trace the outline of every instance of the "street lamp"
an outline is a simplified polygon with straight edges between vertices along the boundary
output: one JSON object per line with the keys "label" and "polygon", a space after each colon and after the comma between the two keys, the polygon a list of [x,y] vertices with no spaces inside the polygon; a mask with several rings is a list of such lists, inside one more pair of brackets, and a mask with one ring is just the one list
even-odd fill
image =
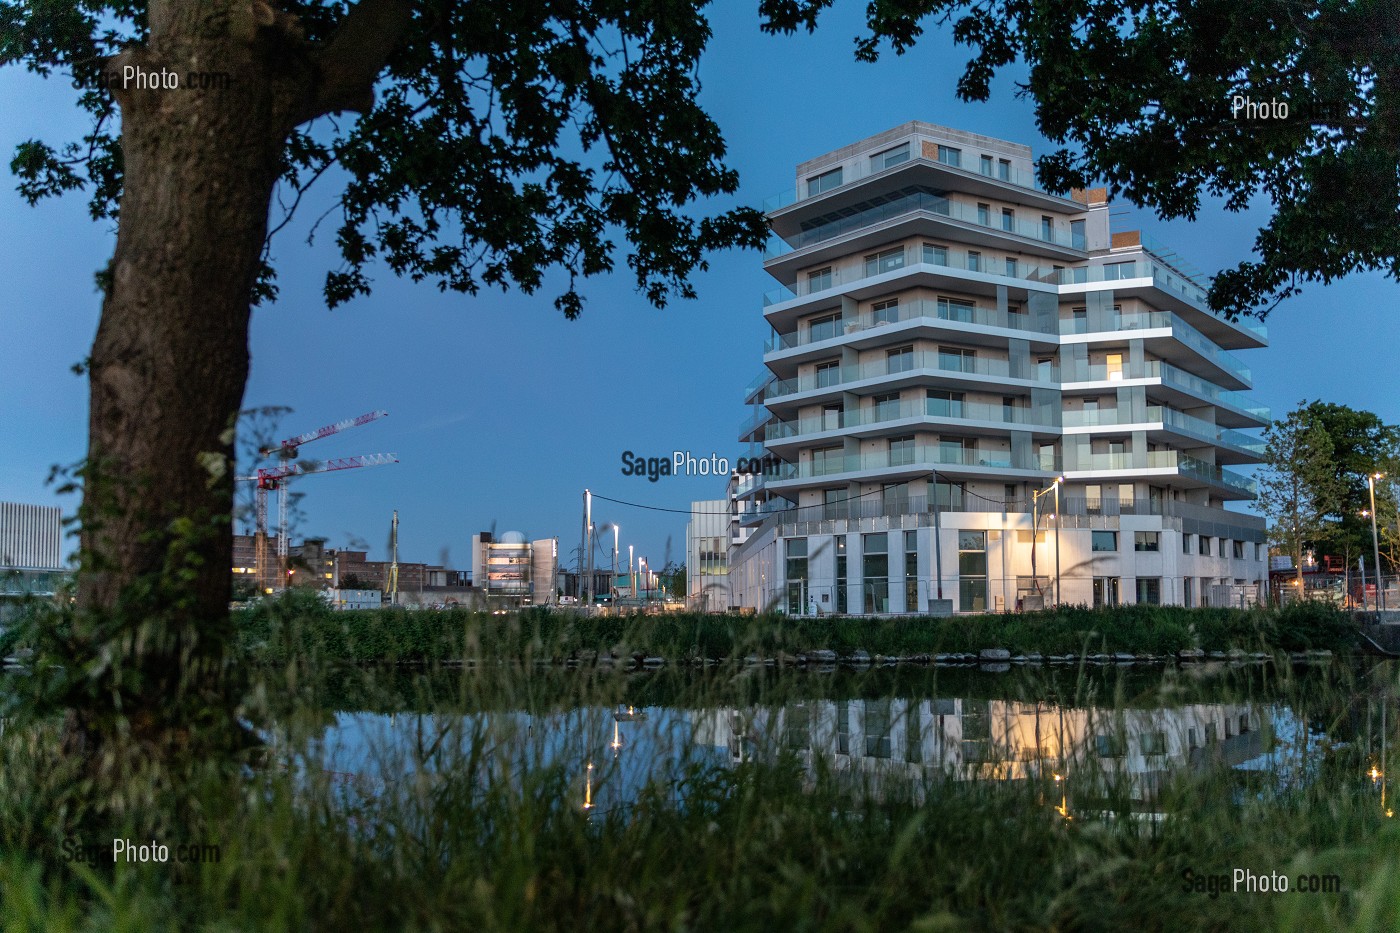
{"label": "street lamp", "polygon": [[1370,514],[1373,545],[1373,556],[1377,586],[1377,598],[1375,604],[1380,611],[1385,611],[1384,581],[1379,560],[1378,537],[1376,518],[1375,489],[1375,481],[1383,477],[1384,473],[1374,473],[1367,476],[1370,499]]}
{"label": "street lamp", "polygon": [[620,528],[614,521],[613,525],[614,535],[614,543],[612,569],[612,576],[610,582],[609,590],[612,603],[615,608],[617,599],[616,588],[616,579],[618,572],[619,542],[619,536]]}
{"label": "street lamp", "polygon": [[[1052,517],[1057,520],[1060,509],[1059,489],[1063,481],[1063,476],[1057,476],[1051,485],[1032,494],[1033,515],[1032,544],[1032,579],[1039,590],[1037,567],[1037,553],[1039,502],[1041,496],[1053,493],[1055,501],[1055,511]],[[1053,595],[1056,605],[1059,601],[1060,591],[1060,526],[1056,525],[1055,576]]]}

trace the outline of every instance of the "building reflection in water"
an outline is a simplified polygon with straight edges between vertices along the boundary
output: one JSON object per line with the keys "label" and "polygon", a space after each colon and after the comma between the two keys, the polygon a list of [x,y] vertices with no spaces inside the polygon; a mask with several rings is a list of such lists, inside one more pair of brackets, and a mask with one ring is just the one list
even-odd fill
{"label": "building reflection in water", "polygon": [[1260,769],[1266,765],[1278,731],[1293,732],[1297,727],[1285,710],[1241,704],[1197,704],[1168,709],[1112,709],[997,700],[892,698],[804,702],[777,709],[692,711],[693,742],[724,750],[732,763],[789,752],[813,767],[820,761],[878,791],[883,787],[917,788],[931,779],[1053,782],[1060,814],[1069,817],[1074,789],[1101,791],[1109,785],[1149,810],[1170,774],[1219,766]]}

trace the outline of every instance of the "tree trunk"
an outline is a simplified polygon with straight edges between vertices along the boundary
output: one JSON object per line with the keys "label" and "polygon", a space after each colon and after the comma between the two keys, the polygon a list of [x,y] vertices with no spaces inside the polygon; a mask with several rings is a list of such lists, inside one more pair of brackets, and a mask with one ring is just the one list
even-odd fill
{"label": "tree trunk", "polygon": [[[84,743],[125,730],[143,746],[177,744],[195,724],[234,727],[235,684],[229,673],[234,428],[248,376],[250,304],[293,103],[286,84],[288,65],[267,52],[265,30],[235,18],[253,14],[222,3],[152,4],[150,44],[116,57],[107,68],[121,109],[124,182],[117,239],[90,365],[90,437],[85,473],[75,653],[98,667],[89,673],[88,702],[75,710],[77,735]],[[190,79],[190,72],[228,75],[227,87],[221,79]]]}

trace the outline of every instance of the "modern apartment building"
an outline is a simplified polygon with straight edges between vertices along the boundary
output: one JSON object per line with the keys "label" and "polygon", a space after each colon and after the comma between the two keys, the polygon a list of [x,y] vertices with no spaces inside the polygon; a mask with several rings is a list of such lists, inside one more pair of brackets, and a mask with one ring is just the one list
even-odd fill
{"label": "modern apartment building", "polygon": [[763,264],[781,286],[764,297],[764,315],[773,330],[763,354],[765,369],[746,392],[753,409],[740,437],[782,459],[775,475],[746,477],[734,491],[751,534],[729,554],[729,586],[734,604],[799,613],[991,612],[1057,603],[1249,603],[1267,578],[1263,520],[1225,507],[1254,497],[1254,482],[1230,468],[1259,461],[1263,443],[1246,431],[1268,424],[1268,412],[1246,396],[1251,373],[1232,352],[1267,345],[1262,325],[1226,321],[1208,310],[1199,277],[1175,254],[1132,231],[1112,231],[1107,198],[1101,189],[1056,196],[1035,188],[1029,147],[921,122],[912,122],[798,165],[796,190],[766,205],[777,244]]}

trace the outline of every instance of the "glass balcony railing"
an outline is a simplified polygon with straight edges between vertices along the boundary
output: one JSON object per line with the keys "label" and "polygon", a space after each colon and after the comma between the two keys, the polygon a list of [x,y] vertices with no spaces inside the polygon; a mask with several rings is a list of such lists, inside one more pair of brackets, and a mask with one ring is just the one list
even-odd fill
{"label": "glass balcony railing", "polygon": [[760,408],[748,413],[741,421],[737,437],[742,438],[746,437],[757,428],[770,420],[771,414],[765,409]]}
{"label": "glass balcony railing", "polygon": [[1235,491],[1251,496],[1257,494],[1257,483],[1245,476],[1176,451],[1141,451],[1081,454],[1066,468],[1072,472],[1081,471],[1098,472],[1120,470],[1161,469],[1175,469],[1182,475],[1230,488]]}
{"label": "glass balcony railing", "polygon": [[937,322],[966,323],[1039,333],[1046,332],[1036,326],[1030,314],[1001,311],[997,309],[935,300],[922,299],[900,303],[894,307],[862,312],[854,317],[784,334],[771,333],[765,344],[765,353],[791,349],[892,324],[916,320],[924,320],[931,324]]}
{"label": "glass balcony railing", "polygon": [[[1094,266],[1085,266],[1059,270],[1058,282],[1064,285],[1147,278],[1152,279],[1154,286],[1179,296],[1206,312],[1218,317],[1209,307],[1206,300],[1207,293],[1204,288],[1161,263],[1148,259],[1141,259]],[[1234,321],[1234,325],[1267,340],[1267,327],[1261,323],[1245,320]]]}
{"label": "glass balcony railing", "polygon": [[918,191],[892,198],[889,202],[861,210],[839,220],[804,231],[788,239],[774,238],[763,258],[769,259],[916,212],[925,212],[981,227],[1063,247],[1082,249],[1084,244],[1075,242],[1069,231],[1044,225],[1040,222],[1011,217],[980,210],[975,203],[966,203],[926,191]]}
{"label": "glass balcony railing", "polygon": [[1002,378],[1019,378],[1052,385],[1058,377],[1057,368],[1049,364],[1037,364],[1024,375],[1012,376],[1008,360],[926,351],[921,351],[850,366],[832,367],[790,379],[774,381],[765,391],[764,400],[875,378],[922,370],[949,373],[963,373]]}
{"label": "glass balcony railing", "polygon": [[[936,164],[972,177],[985,178],[1006,183],[1041,193],[1045,193],[1039,186],[1033,173],[998,164],[993,165],[989,171],[979,162],[977,168],[960,166],[915,155],[901,165],[920,161],[931,165]],[[766,213],[772,213],[825,191],[808,192],[807,185],[791,189],[764,198],[760,208]],[[868,159],[861,159],[843,164],[841,182],[833,187],[838,188],[863,179],[886,168]],[[911,139],[911,149],[916,141]]]}
{"label": "glass balcony railing", "polygon": [[1059,427],[1055,410],[936,399],[928,399],[923,402],[884,403],[854,410],[806,418],[774,422],[769,425],[766,437],[771,440],[849,429],[915,418],[929,418],[989,422],[999,424],[1051,428]]}
{"label": "glass balcony railing", "polygon": [[1101,313],[1060,319],[1060,334],[1079,334],[1147,329],[1171,329],[1174,337],[1204,357],[1244,382],[1252,382],[1251,371],[1235,356],[1224,350],[1177,314],[1159,311],[1133,313]]}
{"label": "glass balcony railing", "polygon": [[966,468],[1011,469],[1052,473],[1059,469],[1059,458],[1050,456],[1034,456],[1014,460],[1009,450],[965,448],[948,445],[912,445],[906,448],[865,454],[841,454],[819,457],[798,464],[786,463],[780,467],[777,480],[805,479],[904,467],[934,469],[940,466]]}
{"label": "glass balcony railing", "polygon": [[1237,430],[1222,428],[1207,421],[1164,406],[1148,406],[1142,419],[1134,419],[1127,411],[1118,409],[1105,409],[1066,411],[1062,412],[1062,424],[1066,428],[1160,423],[1184,434],[1201,439],[1213,444],[1228,446],[1262,456],[1264,449],[1264,441]]}
{"label": "glass balcony railing", "polygon": [[1199,396],[1219,405],[1229,407],[1265,421],[1270,420],[1270,410],[1249,396],[1236,391],[1223,390],[1218,386],[1170,364],[1159,361],[1145,361],[1141,364],[1091,364],[1075,361],[1067,361],[1062,364],[1063,383],[1117,381],[1129,379],[1160,378],[1163,384]]}

